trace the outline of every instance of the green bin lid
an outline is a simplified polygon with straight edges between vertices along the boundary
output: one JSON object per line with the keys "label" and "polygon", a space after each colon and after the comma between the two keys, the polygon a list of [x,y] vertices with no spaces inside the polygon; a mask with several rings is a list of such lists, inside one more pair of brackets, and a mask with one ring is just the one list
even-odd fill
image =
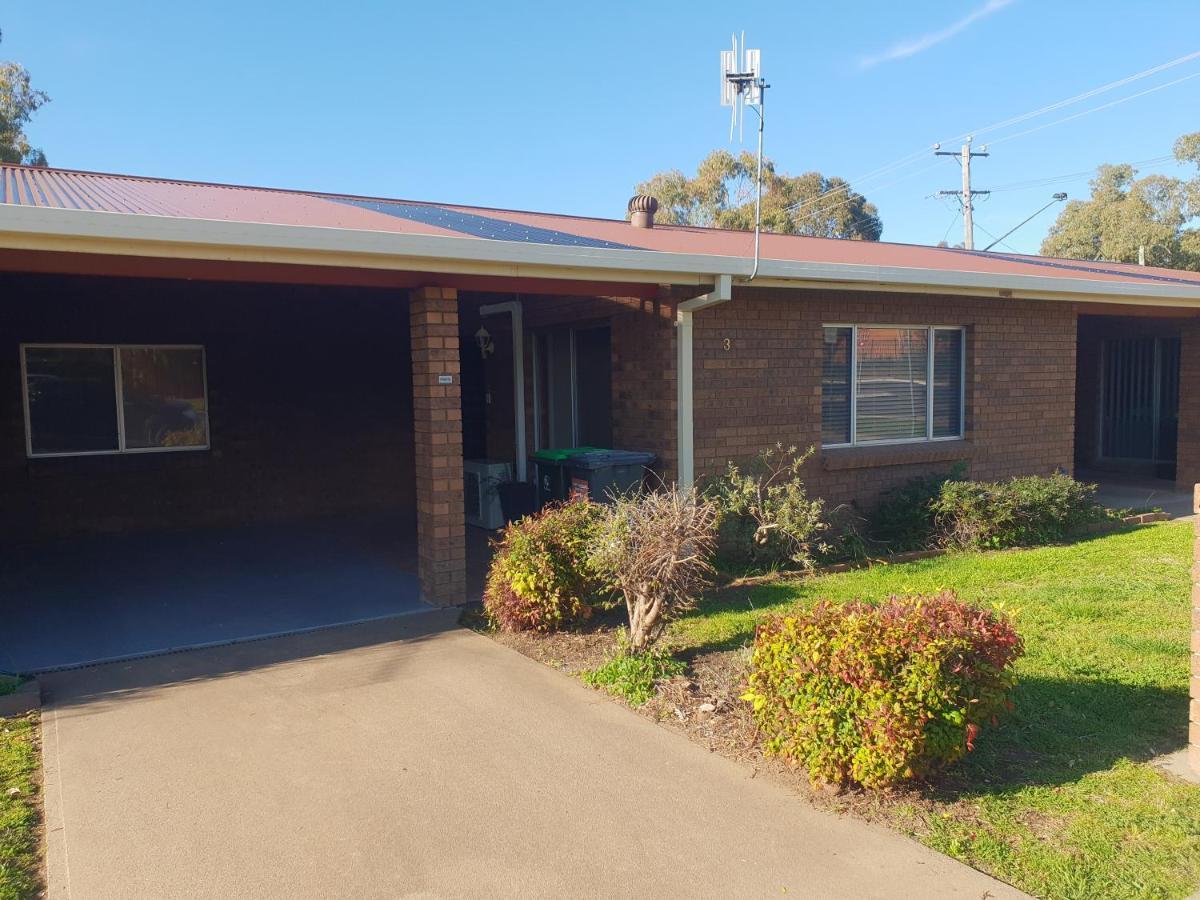
{"label": "green bin lid", "polygon": [[589,446],[580,446],[582,447],[564,448],[548,448],[537,451],[533,455],[533,459],[549,462],[565,462],[573,454],[588,451],[595,451],[603,449]]}

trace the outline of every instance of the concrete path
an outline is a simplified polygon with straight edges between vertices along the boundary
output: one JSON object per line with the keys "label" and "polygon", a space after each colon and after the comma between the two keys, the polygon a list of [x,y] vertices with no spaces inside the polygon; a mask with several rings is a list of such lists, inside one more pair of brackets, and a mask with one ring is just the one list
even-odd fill
{"label": "concrete path", "polygon": [[1098,480],[1097,501],[1110,508],[1143,510],[1151,508],[1158,508],[1166,512],[1173,519],[1190,519],[1194,515],[1192,490],[1181,491],[1176,488],[1174,482],[1152,479],[1121,478],[1101,475],[1089,478],[1088,473],[1081,473],[1077,476],[1082,480]]}
{"label": "concrete path", "polygon": [[787,790],[654,724],[557,673],[433,614],[50,675],[44,682],[49,701],[43,715],[50,898],[623,897],[1003,898],[1021,896],[1010,888],[882,828],[815,810]]}

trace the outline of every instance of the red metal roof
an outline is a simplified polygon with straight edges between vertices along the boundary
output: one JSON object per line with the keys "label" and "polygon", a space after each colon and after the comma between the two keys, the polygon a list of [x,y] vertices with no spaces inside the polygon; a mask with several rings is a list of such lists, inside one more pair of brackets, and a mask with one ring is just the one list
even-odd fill
{"label": "red metal roof", "polygon": [[[378,198],[192,182],[0,164],[0,203],[30,206],[238,222],[337,228],[361,231],[437,235],[530,243],[568,244],[602,248],[640,249],[683,254],[748,257],[754,252],[752,233],[680,226],[659,226],[652,229],[634,228],[625,221]],[[891,243],[840,240],[766,234],[762,238],[761,256],[765,260],[907,268],[981,274],[1045,276],[1082,281],[1200,286],[1200,273],[1114,263],[1072,260]]]}

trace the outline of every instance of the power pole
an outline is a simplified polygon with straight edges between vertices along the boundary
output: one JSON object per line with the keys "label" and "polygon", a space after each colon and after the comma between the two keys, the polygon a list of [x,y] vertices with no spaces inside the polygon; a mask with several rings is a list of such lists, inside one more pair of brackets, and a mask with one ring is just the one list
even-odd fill
{"label": "power pole", "polygon": [[974,250],[973,217],[973,196],[990,194],[990,191],[971,189],[971,157],[983,157],[990,156],[985,147],[980,151],[971,151],[972,139],[969,135],[960,152],[940,151],[940,145],[934,145],[935,155],[940,156],[959,157],[962,171],[962,190],[945,190],[937,192],[939,196],[958,196],[962,205],[964,228],[964,248],[970,250]]}

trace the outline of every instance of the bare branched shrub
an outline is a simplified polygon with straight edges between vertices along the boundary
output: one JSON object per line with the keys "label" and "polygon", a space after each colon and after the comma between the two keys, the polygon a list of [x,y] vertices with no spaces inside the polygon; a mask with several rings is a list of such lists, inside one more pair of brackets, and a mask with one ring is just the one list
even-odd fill
{"label": "bare branched shrub", "polygon": [[659,638],[669,619],[694,606],[696,595],[708,584],[712,569],[710,558],[715,548],[717,511],[714,505],[700,498],[694,491],[683,492],[673,486],[653,493],[617,499],[606,511],[592,538],[590,553],[592,566],[619,588],[625,600],[629,618],[629,650],[635,654],[644,652]]}
{"label": "bare branched shrub", "polygon": [[781,443],[762,451],[744,469],[731,461],[725,473],[708,481],[705,492],[718,507],[722,555],[737,563],[748,563],[768,568],[787,566],[812,567],[814,555],[828,549],[823,539],[827,532],[824,501],[808,497],[802,475],[803,466],[813,456],[814,448],[802,452],[795,446],[786,447]]}

